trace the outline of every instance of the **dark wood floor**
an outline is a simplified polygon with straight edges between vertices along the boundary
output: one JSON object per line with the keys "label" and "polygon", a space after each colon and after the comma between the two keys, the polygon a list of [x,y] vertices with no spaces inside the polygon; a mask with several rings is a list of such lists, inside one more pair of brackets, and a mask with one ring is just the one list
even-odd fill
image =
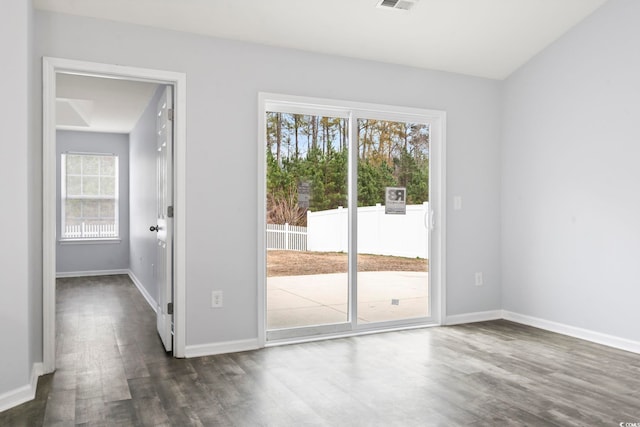
{"label": "dark wood floor", "polygon": [[126,276],[58,280],[58,300],[57,372],[40,378],[36,400],[0,414],[0,426],[76,425],[217,426],[512,426],[523,425],[616,426],[626,422],[640,422],[640,355],[625,352],[504,321],[388,333],[279,347],[227,355],[177,360],[166,356],[155,331],[155,315]]}

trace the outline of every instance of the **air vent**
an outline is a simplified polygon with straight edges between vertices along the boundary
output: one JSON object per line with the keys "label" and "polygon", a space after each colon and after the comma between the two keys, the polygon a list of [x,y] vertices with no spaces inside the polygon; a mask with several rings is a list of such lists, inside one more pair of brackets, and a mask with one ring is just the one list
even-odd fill
{"label": "air vent", "polygon": [[380,0],[377,5],[378,8],[388,9],[403,10],[410,10],[415,4],[419,0]]}

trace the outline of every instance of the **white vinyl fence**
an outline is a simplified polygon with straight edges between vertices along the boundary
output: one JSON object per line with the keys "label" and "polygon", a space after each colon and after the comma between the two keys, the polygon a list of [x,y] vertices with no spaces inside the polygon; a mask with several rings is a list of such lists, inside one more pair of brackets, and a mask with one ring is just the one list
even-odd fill
{"label": "white vinyl fence", "polygon": [[66,225],[63,234],[63,238],[110,238],[118,236],[117,228],[116,224],[87,224],[83,223],[79,225]]}
{"label": "white vinyl fence", "polygon": [[[427,202],[421,205],[406,205],[406,215],[386,215],[384,206],[379,205],[358,208],[358,253],[428,258],[428,233],[427,224],[429,208]],[[288,224],[267,224],[266,240],[268,249],[278,249],[303,251],[348,252],[348,209],[340,207],[336,209],[316,212],[307,212],[307,227],[292,226]]]}
{"label": "white vinyl fence", "polygon": [[[406,205],[406,215],[392,214],[385,214],[385,207],[380,205],[358,208],[357,222],[358,226],[358,238],[357,247],[358,253],[369,254],[390,255],[395,256],[428,258],[428,201],[421,205]],[[336,209],[316,212],[308,212],[307,219],[307,250],[314,251],[348,252],[348,209],[340,207]]]}
{"label": "white vinyl fence", "polygon": [[286,223],[284,224],[267,224],[266,233],[266,241],[267,249],[275,249],[286,250],[303,251],[307,251],[307,227],[293,226]]}

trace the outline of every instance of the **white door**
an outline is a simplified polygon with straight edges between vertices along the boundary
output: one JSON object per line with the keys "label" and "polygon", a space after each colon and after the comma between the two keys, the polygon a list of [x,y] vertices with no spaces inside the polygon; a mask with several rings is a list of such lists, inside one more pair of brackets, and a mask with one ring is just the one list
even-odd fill
{"label": "white door", "polygon": [[172,269],[173,247],[172,243],[173,221],[172,160],[173,130],[172,118],[173,110],[172,87],[167,86],[157,106],[157,223],[151,227],[151,231],[155,231],[157,238],[157,250],[156,273],[158,293],[157,322],[157,329],[166,351],[172,351],[173,345],[173,278]]}

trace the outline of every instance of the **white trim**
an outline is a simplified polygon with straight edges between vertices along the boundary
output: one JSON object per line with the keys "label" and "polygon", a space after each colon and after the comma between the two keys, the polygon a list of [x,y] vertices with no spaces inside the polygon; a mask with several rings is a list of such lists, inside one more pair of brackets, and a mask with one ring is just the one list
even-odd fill
{"label": "white trim", "polygon": [[603,345],[614,348],[640,354],[640,341],[636,341],[569,325],[513,312],[506,310],[492,310],[490,311],[468,313],[457,315],[447,316],[444,324],[448,326],[478,322],[502,319],[529,326]]}
{"label": "white trim", "polygon": [[[347,223],[347,242],[348,246],[347,253],[348,278],[347,283],[347,291],[349,308],[348,311],[348,319],[350,330],[354,331],[358,329],[358,267],[357,263],[358,245],[358,180],[359,142],[358,117],[353,111],[349,111],[348,132],[348,142],[347,153],[348,157],[347,174],[347,184],[348,188],[347,203],[348,210]],[[427,286],[430,287],[430,282],[427,276]]]}
{"label": "white trim", "polygon": [[174,111],[174,214],[174,340],[174,357],[184,357],[186,345],[186,198],[186,74],[184,73],[47,57],[43,57],[42,67],[43,97],[43,247],[43,358],[44,372],[49,373],[55,371],[55,290],[56,224],[56,122],[56,72],[140,81],[173,85],[175,90]]}
{"label": "white trim", "polygon": [[[427,109],[383,104],[366,103],[335,99],[290,95],[264,92],[260,92],[259,97],[261,101],[265,101],[266,105],[261,103],[261,105],[268,106],[270,110],[284,112],[298,112],[310,115],[312,111],[326,112],[329,114],[342,113],[344,118],[348,117],[348,112],[353,111],[357,111],[361,113],[366,113],[367,118],[383,120],[389,120],[406,121],[407,116],[414,116],[412,119],[419,121],[427,115],[440,118],[444,112],[440,110],[431,110]],[[300,107],[301,103],[305,107]]]}
{"label": "white trim", "polygon": [[631,352],[640,354],[640,342],[577,327],[534,317],[520,314],[505,310],[501,313],[503,319],[522,324],[580,339],[603,345]]}
{"label": "white trim", "polygon": [[29,401],[34,399],[36,394],[38,378],[43,374],[43,363],[34,363],[31,372],[30,383],[16,389],[4,393],[0,395],[0,412],[4,411]]}
{"label": "white trim", "polygon": [[258,349],[262,347],[260,344],[259,339],[251,339],[231,341],[216,343],[196,345],[190,345],[185,348],[185,357],[189,358],[239,352],[254,350]]}
{"label": "white trim", "polygon": [[266,228],[265,222],[266,214],[266,155],[264,147],[265,143],[264,138],[266,134],[265,107],[268,98],[267,94],[259,92],[258,95],[258,134],[256,139],[257,143],[257,163],[256,167],[258,180],[257,185],[257,220],[258,226],[256,254],[257,264],[257,279],[256,283],[257,299],[257,317],[258,345],[263,348],[267,342],[266,319]]}
{"label": "white trim", "polygon": [[502,310],[490,310],[492,311],[475,312],[449,316],[446,317],[444,324],[448,326],[455,325],[478,322],[489,321],[494,320],[498,320],[503,318],[503,314]]}
{"label": "white trim", "polygon": [[175,77],[174,88],[174,144],[173,148],[174,164],[173,170],[174,216],[173,236],[174,258],[174,357],[185,357],[186,345],[186,256],[186,178],[187,160],[186,156],[187,144],[187,123],[186,117],[187,96],[186,98],[187,88],[186,73],[172,73]]}
{"label": "white trim", "polygon": [[129,277],[155,313],[157,313],[157,303],[152,296],[151,296],[143,285],[135,275],[132,270],[128,269],[127,273]]}
{"label": "white trim", "polygon": [[56,68],[53,62],[43,57],[43,122],[42,126],[43,138],[43,238],[43,365],[44,373],[52,373],[55,369],[55,331],[56,297],[55,288],[56,266],[56,181],[57,177],[56,170],[56,114],[55,108],[56,102]]}
{"label": "white trim", "polygon": [[56,272],[56,278],[86,277],[98,276],[119,275],[125,275],[129,274],[129,269],[115,269],[113,270],[97,270],[83,271],[61,272]]}
{"label": "white trim", "polygon": [[431,155],[429,160],[431,169],[439,172],[433,176],[430,175],[429,208],[434,217],[433,222],[434,226],[431,232],[429,240],[430,244],[429,253],[429,282],[438,284],[429,288],[434,300],[431,305],[432,311],[431,316],[440,326],[446,318],[446,291],[447,287],[446,276],[447,267],[446,258],[447,249],[446,244],[447,202],[446,184],[447,180],[446,159],[447,146],[446,133],[446,121],[447,117],[445,111],[429,111],[435,120],[429,134],[438,144],[430,144]]}

